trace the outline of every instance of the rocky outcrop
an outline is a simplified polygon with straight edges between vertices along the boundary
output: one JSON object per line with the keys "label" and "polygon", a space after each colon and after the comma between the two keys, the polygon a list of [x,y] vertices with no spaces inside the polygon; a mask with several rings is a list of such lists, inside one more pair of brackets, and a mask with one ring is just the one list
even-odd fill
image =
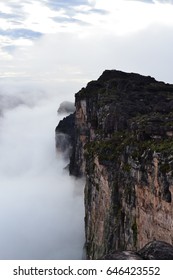
{"label": "rocky outcrop", "polygon": [[138,254],[144,259],[149,260],[173,260],[173,246],[165,242],[158,241],[155,241],[148,243],[145,247],[140,250],[139,250]]}
{"label": "rocky outcrop", "polygon": [[[86,88],[82,88],[76,95],[74,121],[74,134],[71,138],[73,147],[70,162],[70,173],[76,176],[86,175],[85,198],[85,217],[86,249],[88,259],[98,259],[112,251],[135,251],[140,249],[150,241],[159,240],[173,244],[173,169],[173,85],[157,82],[154,78],[132,73],[126,73],[114,70],[106,70],[97,81],[89,82]],[[59,124],[57,131],[62,131]],[[66,129],[65,133],[69,134]]]}
{"label": "rocky outcrop", "polygon": [[173,246],[165,242],[159,241],[152,241],[147,244],[141,249],[137,252],[129,251],[118,251],[112,252],[106,255],[101,258],[103,260],[173,260]]}
{"label": "rocky outcrop", "polygon": [[100,259],[105,260],[143,260],[143,258],[141,258],[141,257],[138,253],[131,251],[117,251],[113,253],[111,253],[107,255]]}
{"label": "rocky outcrop", "polygon": [[74,148],[71,147],[74,147],[75,129],[75,117],[74,113],[66,117],[61,120],[55,130],[55,137],[56,147],[58,151],[63,152],[63,153],[67,158],[71,157],[71,155],[73,152]]}

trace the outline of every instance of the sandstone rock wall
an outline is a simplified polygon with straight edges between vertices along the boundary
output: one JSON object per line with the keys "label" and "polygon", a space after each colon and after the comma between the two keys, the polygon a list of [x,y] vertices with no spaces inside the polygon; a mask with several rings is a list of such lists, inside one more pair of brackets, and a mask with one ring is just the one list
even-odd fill
{"label": "sandstone rock wall", "polygon": [[131,73],[125,73],[113,70],[106,70],[97,81],[90,82],[87,87],[80,90],[76,95],[75,132],[73,146],[73,152],[70,162],[70,173],[79,176],[86,175],[85,198],[85,225],[87,258],[92,259],[98,259],[102,256],[116,250],[138,250],[150,241],[159,240],[173,244],[173,182],[172,178],[173,172],[173,85],[158,82],[153,78]]}

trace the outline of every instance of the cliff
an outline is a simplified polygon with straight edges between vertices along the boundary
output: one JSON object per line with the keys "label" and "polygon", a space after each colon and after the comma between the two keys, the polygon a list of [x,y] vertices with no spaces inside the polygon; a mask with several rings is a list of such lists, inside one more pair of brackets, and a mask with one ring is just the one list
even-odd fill
{"label": "cliff", "polygon": [[[70,173],[76,176],[86,176],[85,193],[85,225],[87,258],[92,259],[98,259],[112,251],[129,250],[139,250],[150,241],[158,240],[173,244],[173,204],[172,200],[173,190],[173,85],[158,82],[154,78],[113,70],[106,70],[97,81],[92,81],[75,95],[76,112],[64,120],[56,129],[56,133],[62,132],[68,135],[72,146],[70,158]],[[72,130],[67,124],[68,120],[74,118]]]}

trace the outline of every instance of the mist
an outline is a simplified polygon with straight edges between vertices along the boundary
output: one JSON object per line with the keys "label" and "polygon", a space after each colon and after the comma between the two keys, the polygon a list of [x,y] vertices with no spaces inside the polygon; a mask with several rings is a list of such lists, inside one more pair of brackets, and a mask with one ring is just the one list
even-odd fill
{"label": "mist", "polygon": [[47,88],[44,86],[28,85],[19,83],[9,87],[7,82],[7,84],[0,85],[0,91],[1,99],[6,101],[1,102],[0,131],[0,222],[1,227],[0,236],[0,259],[82,259],[84,240],[84,217],[83,192],[84,182],[69,176],[68,172],[64,168],[67,164],[62,155],[55,150],[55,129],[60,117],[56,115],[58,107],[63,98],[73,99],[73,94],[68,94],[68,91],[62,93],[60,87],[51,91],[51,84]]}

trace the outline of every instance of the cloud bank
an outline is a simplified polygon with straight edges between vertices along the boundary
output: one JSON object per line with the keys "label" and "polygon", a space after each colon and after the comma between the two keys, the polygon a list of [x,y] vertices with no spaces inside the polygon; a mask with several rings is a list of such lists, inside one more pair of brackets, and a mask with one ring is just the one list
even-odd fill
{"label": "cloud bank", "polygon": [[[32,102],[27,102],[27,98],[17,104],[13,104],[13,106],[3,108],[3,114],[0,118],[0,180],[1,184],[0,189],[0,222],[1,226],[0,239],[0,259],[82,259],[84,240],[84,230],[83,219],[84,215],[83,202],[83,182],[69,177],[68,172],[64,170],[64,166],[67,164],[55,150],[55,139],[54,130],[58,122],[56,114],[60,98],[49,97],[49,93],[45,93],[37,98],[35,97],[36,93],[29,90]],[[19,88],[15,90],[21,93],[15,97],[27,95],[27,90]],[[7,88],[6,93],[14,90]],[[4,94],[5,85],[2,92],[1,88],[1,94]]]}

